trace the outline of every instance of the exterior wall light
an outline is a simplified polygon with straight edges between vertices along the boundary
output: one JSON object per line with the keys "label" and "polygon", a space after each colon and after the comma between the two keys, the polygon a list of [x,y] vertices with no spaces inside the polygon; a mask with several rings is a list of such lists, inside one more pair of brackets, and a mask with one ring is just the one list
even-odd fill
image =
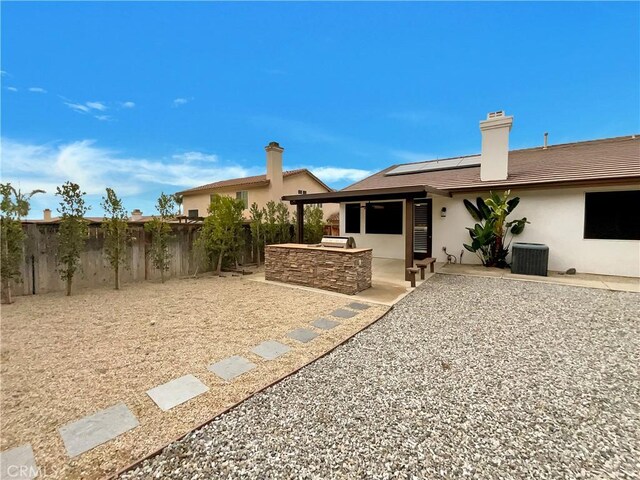
{"label": "exterior wall light", "polygon": [[440,216],[444,218],[445,216],[446,218],[446,214],[447,210],[446,207],[442,207],[440,214]]}

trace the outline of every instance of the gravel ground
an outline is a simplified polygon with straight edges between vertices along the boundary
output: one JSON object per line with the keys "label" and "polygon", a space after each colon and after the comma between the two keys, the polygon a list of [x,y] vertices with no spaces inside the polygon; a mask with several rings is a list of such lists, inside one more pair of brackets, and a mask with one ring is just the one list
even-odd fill
{"label": "gravel ground", "polygon": [[124,475],[123,479],[148,478],[178,479],[213,478],[638,478],[640,470],[640,318],[640,294],[495,279],[437,275],[399,303],[387,316],[343,346],[292,377],[243,403],[240,407],[166,448],[163,453]]}
{"label": "gravel ground", "polygon": [[[386,306],[373,306],[329,331],[316,330],[320,335],[312,342],[302,344],[285,336],[289,331],[303,327],[311,328],[310,322],[348,304],[347,298],[251,281],[244,278],[203,276],[197,279],[174,279],[163,284],[152,282],[129,284],[119,291],[102,288],[80,290],[69,298],[60,293],[17,297],[15,304],[2,307],[0,346],[0,446],[2,451],[28,443],[32,444],[37,464],[45,478],[101,478],[185,434],[234,403],[292,371],[308,363],[378,318],[388,310]],[[123,401],[140,422],[140,426],[78,457],[69,460],[57,428]],[[166,412],[161,411],[145,392],[149,389],[190,373],[210,387],[210,391]],[[258,367],[232,382],[222,381],[207,369],[208,365],[232,355],[243,355]],[[290,346],[291,351],[274,361],[267,361],[251,352],[251,348],[266,340],[277,340]]]}

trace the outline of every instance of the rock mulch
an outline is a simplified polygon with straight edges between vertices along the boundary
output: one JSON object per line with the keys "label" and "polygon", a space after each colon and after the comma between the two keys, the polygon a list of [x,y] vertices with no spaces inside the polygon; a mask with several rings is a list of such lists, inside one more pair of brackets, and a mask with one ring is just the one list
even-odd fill
{"label": "rock mulch", "polygon": [[437,275],[399,303],[387,316],[332,353],[169,447],[137,468],[122,475],[122,479],[249,478],[637,478],[640,454],[640,298],[638,294],[496,279]]}
{"label": "rock mulch", "polygon": [[[54,294],[18,298],[15,304],[3,308],[0,343],[1,405],[0,470],[24,470],[24,478],[36,475],[49,478],[102,478],[185,433],[247,396],[318,357],[377,319],[389,308],[377,304],[328,330],[319,329],[313,342],[303,343],[286,336],[289,331],[310,326],[320,316],[345,305],[344,298],[237,279],[203,278],[172,281],[165,284],[134,284],[119,292],[96,289],[83,290],[71,297]],[[278,339],[258,345],[267,338]],[[250,351],[256,346],[262,355]]]}

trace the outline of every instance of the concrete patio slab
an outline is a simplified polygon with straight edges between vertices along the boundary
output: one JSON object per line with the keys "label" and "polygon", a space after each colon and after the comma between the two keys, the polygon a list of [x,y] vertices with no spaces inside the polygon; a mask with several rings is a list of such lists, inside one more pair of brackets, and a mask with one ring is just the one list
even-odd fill
{"label": "concrete patio slab", "polygon": [[340,325],[340,322],[335,321],[322,318],[315,320],[310,324],[317,328],[324,330],[329,330],[334,328],[339,325]]}
{"label": "concrete patio slab", "polygon": [[186,375],[151,389],[146,392],[157,405],[164,411],[169,410],[203,393],[207,392],[209,388],[193,375]]}
{"label": "concrete patio slab", "polygon": [[309,329],[303,328],[299,328],[287,333],[287,337],[288,337],[303,343],[307,343],[309,342],[318,336],[319,334]]}
{"label": "concrete patio slab", "polygon": [[39,472],[35,460],[32,448],[30,444],[26,444],[0,453],[0,480],[8,479],[29,480],[36,478]]}
{"label": "concrete patio slab", "polygon": [[250,351],[261,357],[267,360],[272,360],[290,351],[290,347],[277,341],[270,340],[261,343],[255,347]]}
{"label": "concrete patio slab", "polygon": [[513,274],[508,269],[488,268],[480,265],[462,264],[448,264],[436,269],[438,273],[445,274],[472,276],[491,277],[532,282],[557,284],[575,286],[589,288],[606,289],[616,291],[640,292],[640,278],[626,277],[581,273],[571,275],[567,275],[562,272],[558,272],[549,270],[547,276]]}
{"label": "concrete patio slab", "polygon": [[353,302],[349,304],[348,303],[347,307],[355,310],[365,310],[371,307],[369,305],[357,302]]}
{"label": "concrete patio slab", "polygon": [[342,318],[346,319],[351,318],[357,315],[357,313],[353,311],[344,309],[338,309],[332,312],[331,311],[331,315],[335,317]]}
{"label": "concrete patio slab", "polygon": [[124,403],[120,403],[113,406],[81,419],[70,423],[59,428],[59,432],[63,440],[67,453],[70,457],[74,457],[94,448],[138,426],[139,424],[138,420]]}
{"label": "concrete patio slab", "polygon": [[235,355],[224,359],[218,362],[209,365],[208,369],[219,377],[225,380],[230,381],[243,374],[255,368],[257,365],[253,363],[241,356]]}

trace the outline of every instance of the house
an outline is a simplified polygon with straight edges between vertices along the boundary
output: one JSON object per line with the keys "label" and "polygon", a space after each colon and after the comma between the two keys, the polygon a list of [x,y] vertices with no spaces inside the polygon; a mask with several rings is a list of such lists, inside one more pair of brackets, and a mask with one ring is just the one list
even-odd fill
{"label": "house", "polygon": [[474,254],[462,248],[464,243],[470,243],[467,228],[475,223],[462,203],[464,199],[486,198],[491,191],[511,190],[511,196],[520,196],[521,202],[512,215],[516,218],[526,217],[530,223],[515,241],[547,244],[549,248],[549,269],[559,271],[575,267],[578,272],[640,277],[640,139],[635,135],[547,146],[547,136],[543,146],[510,151],[508,146],[513,117],[495,111],[480,123],[481,138],[481,154],[391,166],[340,191],[320,194],[290,195],[284,198],[301,209],[306,202],[340,203],[340,234],[354,237],[358,247],[372,247],[374,257],[404,259],[406,266],[412,266],[416,258],[433,257],[442,262],[447,259],[444,249],[467,263],[480,263]]}
{"label": "house", "polygon": [[[265,147],[266,153],[266,174],[254,176],[230,179],[207,184],[177,193],[183,196],[183,210],[188,217],[202,217],[207,215],[207,210],[210,204],[211,197],[215,194],[230,196],[243,201],[245,206],[244,215],[246,219],[250,218],[249,209],[254,202],[261,208],[271,201],[279,202],[284,195],[315,193],[328,193],[334,191],[307,169],[300,169],[283,171],[283,155],[284,149],[276,142],[271,142]],[[314,202],[324,209],[325,218],[338,211],[338,205],[330,204],[325,207],[319,202]],[[292,212],[295,208],[289,207]]]}

